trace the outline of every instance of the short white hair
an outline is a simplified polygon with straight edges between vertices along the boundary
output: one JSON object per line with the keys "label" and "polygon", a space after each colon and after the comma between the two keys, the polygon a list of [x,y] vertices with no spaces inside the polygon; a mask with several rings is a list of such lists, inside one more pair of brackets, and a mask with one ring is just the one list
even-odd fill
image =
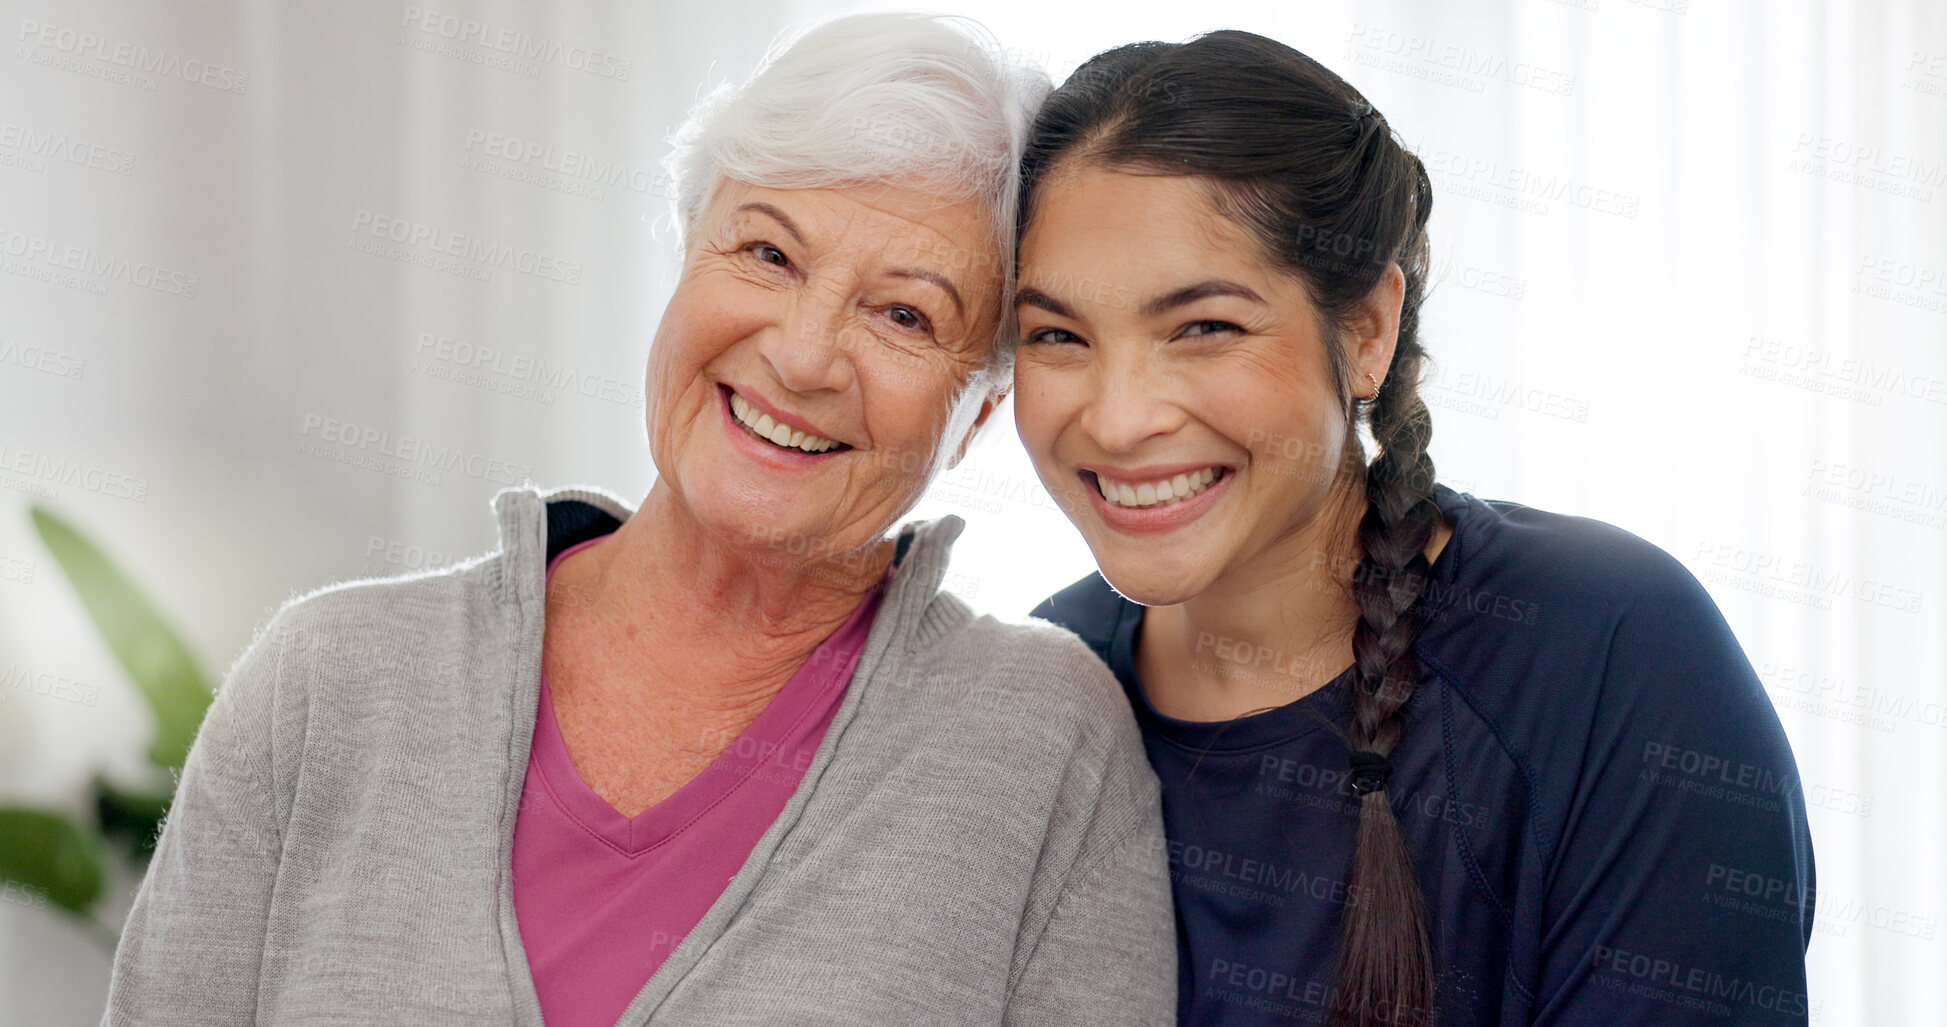
{"label": "short white hair", "polygon": [[686,237],[725,178],[767,188],[829,188],[877,182],[921,183],[954,198],[980,198],[989,212],[1004,274],[1000,326],[990,370],[1006,371],[1015,334],[1012,304],[1020,158],[1034,115],[1051,88],[1047,72],[1003,49],[987,30],[972,19],[908,13],[873,13],[841,17],[777,38],[745,85],[721,85],[699,102],[674,137],[668,168],[676,184],[675,221]]}

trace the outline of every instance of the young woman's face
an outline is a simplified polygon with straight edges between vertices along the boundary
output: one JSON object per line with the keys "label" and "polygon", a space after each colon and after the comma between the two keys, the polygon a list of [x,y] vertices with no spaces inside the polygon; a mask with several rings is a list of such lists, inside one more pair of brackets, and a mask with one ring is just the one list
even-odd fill
{"label": "young woman's face", "polygon": [[[1017,428],[1041,479],[1078,524],[1105,576],[1118,591],[1144,605],[1171,605],[1188,600],[1236,569],[1272,570],[1265,561],[1279,561],[1296,570],[1316,559],[1306,533],[1345,481],[1335,480],[1352,443],[1326,346],[1317,311],[1300,279],[1266,264],[1247,231],[1218,212],[1203,182],[1190,177],[1134,174],[1086,166],[1050,175],[1042,186],[1020,253],[1018,309],[1022,338],[1015,379]],[[1392,348],[1389,334],[1381,354],[1355,341],[1347,353],[1359,386],[1367,369],[1383,373]]]}

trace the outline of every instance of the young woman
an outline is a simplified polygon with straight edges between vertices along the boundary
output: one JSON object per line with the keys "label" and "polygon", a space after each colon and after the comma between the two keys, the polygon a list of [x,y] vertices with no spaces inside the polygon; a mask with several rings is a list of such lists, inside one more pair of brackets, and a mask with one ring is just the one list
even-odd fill
{"label": "young woman", "polygon": [[1425,170],[1357,91],[1300,52],[1246,32],[1217,32],[1180,45],[1141,42],[1087,62],[1042,108],[1025,155],[1016,386],[1018,429],[1047,488],[1061,496],[1102,568],[1035,611],[1080,633],[1122,680],[1161,782],[1178,925],[1180,1022],[1187,1024],[1734,1024],[1807,1022],[1804,958],[1813,912],[1813,856],[1795,763],[1776,714],[1717,608],[1681,564],[1646,542],[1606,524],[1475,498],[1435,484],[1417,326],[1426,284],[1431,187]]}

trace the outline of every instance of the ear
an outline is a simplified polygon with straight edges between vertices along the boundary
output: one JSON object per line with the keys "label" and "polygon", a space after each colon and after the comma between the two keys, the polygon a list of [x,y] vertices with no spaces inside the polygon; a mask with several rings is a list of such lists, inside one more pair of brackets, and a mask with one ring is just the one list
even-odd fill
{"label": "ear", "polygon": [[991,417],[1005,401],[1011,388],[1011,380],[1006,380],[992,387],[977,412],[970,427],[961,441],[947,467],[949,469],[957,466]]}
{"label": "ear", "polygon": [[1374,390],[1366,378],[1367,373],[1383,384],[1396,347],[1404,290],[1404,275],[1396,263],[1389,263],[1376,284],[1355,310],[1349,321],[1350,333],[1346,341],[1353,379],[1351,386],[1355,396],[1368,399]]}

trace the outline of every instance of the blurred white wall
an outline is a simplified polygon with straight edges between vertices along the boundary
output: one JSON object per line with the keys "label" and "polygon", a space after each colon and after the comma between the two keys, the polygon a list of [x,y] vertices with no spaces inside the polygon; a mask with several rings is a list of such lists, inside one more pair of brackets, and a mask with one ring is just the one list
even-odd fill
{"label": "blurred white wall", "polygon": [[[54,505],[117,554],[186,633],[214,678],[282,598],[333,580],[436,566],[492,545],[491,494],[507,482],[596,483],[634,501],[650,482],[640,411],[643,358],[675,269],[662,167],[666,135],[705,84],[743,76],[780,27],[843,10],[905,5],[746,0],[735,4],[342,0],[328,4],[0,1],[0,672],[50,672],[82,684],[60,696],[0,685],[0,800],[77,804],[93,772],[139,775],[145,714],[25,519],[29,501]],[[1106,45],[1238,26],[1281,38],[1350,78],[1430,164],[1440,280],[1426,313],[1438,467],[1457,488],[1616,522],[1678,555],[1709,585],[1779,705],[1811,802],[1820,892],[1811,966],[1815,1019],[1826,1024],[1944,1023],[1941,864],[1947,821],[1947,515],[1947,11],[1931,0],[1842,3],[1705,0],[1509,0],[1501,5],[1203,0],[1197,4],[991,0],[961,7],[1059,76]],[[986,610],[1011,616],[1091,568],[1086,550],[1037,483],[1004,419],[918,511],[968,518],[950,584]],[[109,958],[86,930],[30,903],[0,902],[0,1020],[87,1024],[98,1018]]]}

